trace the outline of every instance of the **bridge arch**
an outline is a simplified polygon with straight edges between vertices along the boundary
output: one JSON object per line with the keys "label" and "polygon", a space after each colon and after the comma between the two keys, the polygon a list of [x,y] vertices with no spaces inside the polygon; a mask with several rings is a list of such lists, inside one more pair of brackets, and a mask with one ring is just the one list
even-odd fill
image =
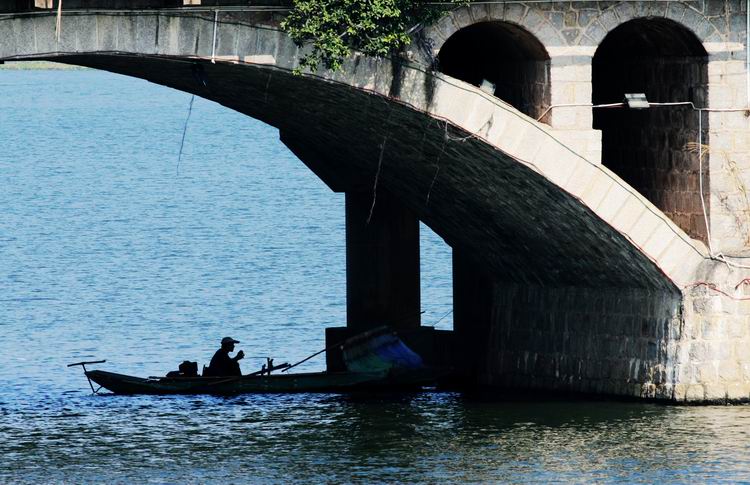
{"label": "bridge arch", "polygon": [[602,159],[604,164],[643,195],[692,237],[707,242],[705,213],[709,214],[709,169],[707,156],[699,160],[698,143],[707,144],[708,116],[699,121],[699,112],[692,107],[702,108],[707,106],[708,74],[708,54],[698,38],[690,30],[674,21],[662,18],[640,18],[623,23],[610,32],[597,48],[592,64],[593,105],[621,102],[625,93],[645,93],[649,103],[693,103],[680,105],[654,106],[648,109],[594,109],[593,127],[602,131]]}
{"label": "bridge arch", "polygon": [[428,40],[428,46],[431,50],[427,57],[436,56],[450,38],[458,32],[471,27],[476,24],[498,22],[525,31],[544,47],[561,45],[565,45],[565,40],[561,33],[546,17],[536,10],[531,10],[520,4],[471,4],[460,8],[425,29],[423,37]]}
{"label": "bridge arch", "polygon": [[[314,172],[336,190],[372,194],[375,186],[381,208],[384,194],[395,198],[454,248],[490,278],[475,291],[469,283],[463,286],[468,304],[461,325],[478,327],[469,341],[487,378],[517,385],[675,398],[677,377],[665,374],[687,359],[673,343],[682,338],[684,289],[698,278],[702,270],[713,269],[704,246],[687,235],[664,214],[608,168],[585,159],[559,139],[556,131],[475,87],[420,65],[354,55],[346,60],[340,72],[317,71],[294,75],[300,50],[269,19],[256,19],[245,13],[140,12],[100,13],[91,10],[67,13],[61,37],[55,40],[54,15],[1,17],[0,42],[0,60],[49,59],[121,73],[200,95],[274,126]],[[608,354],[600,362],[590,357],[596,348]],[[476,271],[465,271],[465,281],[476,283]],[[622,315],[605,326],[611,311]],[[481,326],[471,313],[478,307]]]}
{"label": "bridge arch", "polygon": [[507,102],[523,113],[535,119],[541,116],[550,104],[550,58],[543,44],[527,30],[517,25],[502,20],[476,23],[457,31],[442,45],[437,58],[437,66],[440,72],[477,86],[485,85],[482,89]]}
{"label": "bridge arch", "polygon": [[622,2],[604,10],[598,15],[592,19],[588,26],[584,29],[583,36],[590,43],[598,47],[610,33],[623,24],[636,20],[666,20],[678,25],[691,33],[702,43],[723,41],[724,37],[716,26],[702,13],[682,3],[676,2],[648,2],[630,3]]}
{"label": "bridge arch", "polygon": [[0,59],[51,59],[138,77],[208,98],[276,127],[284,134],[293,134],[297,145],[313,152],[328,165],[316,171],[323,179],[329,174],[333,184],[370,189],[379,164],[386,167],[378,177],[379,186],[397,197],[451,246],[470,249],[489,269],[521,283],[623,287],[667,288],[671,291],[688,282],[705,257],[705,247],[694,242],[640,194],[608,169],[585,159],[556,138],[554,131],[483,91],[421,67],[407,64],[397,68],[389,60],[351,56],[339,72],[291,73],[298,65],[299,51],[287,36],[266,19],[229,12],[213,17],[200,12],[130,13],[113,14],[82,11],[64,16],[61,40],[56,42],[54,15],[7,17],[0,19],[0,37],[13,40],[0,45]]}

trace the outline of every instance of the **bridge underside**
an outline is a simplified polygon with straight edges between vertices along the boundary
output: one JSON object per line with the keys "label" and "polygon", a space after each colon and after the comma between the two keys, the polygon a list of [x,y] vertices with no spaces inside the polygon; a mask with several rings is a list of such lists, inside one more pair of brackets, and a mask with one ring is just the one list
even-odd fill
{"label": "bridge underside", "polygon": [[579,201],[517,161],[451,125],[396,101],[327,80],[315,80],[273,68],[168,58],[92,55],[49,59],[134,76],[205,97],[279,128],[282,139],[336,192],[389,193],[445,239],[455,249],[470,252],[496,279],[519,284],[553,287],[573,286],[652,289],[677,292],[675,285],[622,235],[606,224]]}
{"label": "bridge underside", "polygon": [[[418,233],[412,230],[421,219],[454,248],[455,339],[450,346],[426,330],[422,336],[441,348],[451,347],[447,357],[479,384],[672,398],[669,339],[681,320],[681,293],[650,260],[579,201],[518,162],[450,124],[391,99],[329,81],[298,76],[274,68],[143,56],[93,55],[50,59],[135,76],[205,97],[278,127],[283,141],[334,190],[347,193],[348,331],[396,321],[402,329],[419,326],[419,282]],[[334,342],[344,334],[331,331],[328,338]],[[374,218],[367,224],[375,193]]]}
{"label": "bridge underside", "polygon": [[[447,75],[434,72],[431,66],[351,56],[340,72],[293,73],[300,51],[278,27],[278,17],[268,12],[224,12],[186,9],[137,11],[119,1],[126,10],[97,11],[91,8],[65,12],[60,32],[51,11],[2,16],[0,20],[0,60],[50,59],[130,75],[202,96],[277,127],[282,141],[333,190],[347,193],[347,333],[386,323],[411,331],[420,350],[431,349],[465,373],[464,382],[499,386],[600,393],[683,401],[750,400],[750,308],[723,298],[728,292],[742,293],[748,273],[708,259],[705,247],[690,237],[638,191],[606,167],[590,161],[564,142],[564,133],[522,114],[542,112],[562,86],[549,71],[559,59],[549,58],[550,46],[533,40],[532,33],[507,26],[487,25],[469,29],[439,56]],[[448,337],[420,326],[418,224],[421,219],[454,249],[454,330]],[[489,64],[473,78],[460,54],[466,46],[487,39],[499,40],[503,48],[485,51],[514,65],[518,75],[509,79]],[[448,75],[477,84],[482,77],[496,86],[495,94],[513,102],[515,107]],[[438,23],[450,32],[475,17],[460,11]],[[519,38],[524,48],[509,57],[500,51]],[[614,170],[639,163],[622,155]],[[621,132],[619,121],[603,127],[615,134]],[[697,174],[687,157],[685,173]],[[476,6],[487,14],[495,9]]]}

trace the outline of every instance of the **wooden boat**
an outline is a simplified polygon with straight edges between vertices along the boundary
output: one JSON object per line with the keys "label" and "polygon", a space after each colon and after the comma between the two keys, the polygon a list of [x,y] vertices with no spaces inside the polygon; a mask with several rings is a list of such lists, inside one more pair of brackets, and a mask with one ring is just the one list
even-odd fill
{"label": "wooden boat", "polygon": [[[158,395],[175,394],[215,394],[220,395],[250,393],[334,392],[355,390],[385,385],[391,381],[387,372],[353,372],[330,373],[323,372],[313,373],[258,375],[231,377],[176,377],[142,378],[99,370],[91,370],[84,373],[90,380],[102,387],[116,394],[154,394]],[[404,385],[410,381],[417,383],[419,379],[396,379],[391,380],[395,384]]]}
{"label": "wooden boat", "polygon": [[[87,370],[86,365],[106,362],[105,360],[73,363],[67,367],[81,366],[94,393],[104,388],[116,394],[218,394],[317,392],[338,392],[369,389],[412,389],[433,383],[438,376],[436,371],[425,366],[420,356],[407,347],[393,331],[384,326],[363,333],[338,344],[342,348],[348,372],[282,373],[327,350],[320,351],[294,365],[284,364],[275,367],[272,360],[260,371],[248,375],[227,377],[207,377],[192,375],[184,375],[143,378],[99,370]],[[281,373],[271,375],[272,370],[283,369]],[[92,382],[100,385],[99,389],[95,389]]]}

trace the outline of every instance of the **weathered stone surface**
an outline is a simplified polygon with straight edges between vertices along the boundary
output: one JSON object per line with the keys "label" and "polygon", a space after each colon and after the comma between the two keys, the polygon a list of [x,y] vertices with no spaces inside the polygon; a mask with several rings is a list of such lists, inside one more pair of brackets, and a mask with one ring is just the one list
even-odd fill
{"label": "weathered stone surface", "polygon": [[[591,107],[553,108],[544,125],[471,85],[429,71],[429,66],[400,64],[353,55],[339,73],[322,72],[291,75],[301,52],[264,16],[240,12],[220,14],[230,25],[221,24],[213,44],[214,16],[206,13],[97,14],[94,10],[65,15],[62,42],[57,44],[51,15],[0,19],[0,58],[52,58],[144,78],[211,99],[293,134],[303,157],[312,150],[322,162],[321,173],[336,174],[334,186],[370,186],[380,165],[379,190],[385,190],[461,252],[481,262],[482,309],[462,323],[483,363],[475,372],[481,382],[512,386],[613,394],[681,401],[749,400],[750,396],[750,303],[732,300],[750,296],[739,281],[750,276],[749,270],[708,259],[708,250],[677,227],[698,227],[704,218],[696,199],[667,198],[660,210],[613,172],[598,164],[602,153],[600,132],[591,128]],[[587,104],[592,95],[592,58],[600,41],[614,28],[640,15],[657,13],[706,38],[710,55],[706,74],[686,66],[684,76],[691,79],[694,98],[711,107],[744,103],[744,45],[716,45],[717,35],[728,40],[739,23],[711,21],[680,3],[655,6],[638,3],[567,2],[562,4],[475,5],[427,30],[436,51],[457,30],[480,20],[519,22],[550,52],[550,92],[536,92],[553,103]],[[710,151],[705,156],[713,250],[750,249],[746,186],[750,183],[748,122],[744,112],[703,114]],[[691,177],[667,170],[667,180],[676,191],[695,194],[700,189],[688,155],[672,149],[665,151],[664,167],[689,166]],[[658,144],[684,143],[671,133],[662,134]],[[680,123],[682,119],[666,113],[662,123]],[[667,82],[679,85],[679,75]],[[464,267],[464,282],[472,279]]]}

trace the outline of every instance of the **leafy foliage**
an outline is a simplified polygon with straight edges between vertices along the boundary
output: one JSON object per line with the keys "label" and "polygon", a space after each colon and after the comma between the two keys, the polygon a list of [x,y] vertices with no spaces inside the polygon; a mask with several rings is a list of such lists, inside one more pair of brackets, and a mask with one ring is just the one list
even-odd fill
{"label": "leafy foliage", "polygon": [[301,59],[301,68],[315,69],[322,63],[325,68],[336,70],[340,68],[344,58],[349,55],[351,50],[356,50],[370,56],[383,57],[391,55],[409,44],[411,32],[438,19],[442,14],[456,5],[464,4],[467,0],[446,0],[447,4],[431,5],[424,1],[406,0],[294,0],[292,12],[282,21],[282,27],[299,47],[312,41],[312,50]]}

